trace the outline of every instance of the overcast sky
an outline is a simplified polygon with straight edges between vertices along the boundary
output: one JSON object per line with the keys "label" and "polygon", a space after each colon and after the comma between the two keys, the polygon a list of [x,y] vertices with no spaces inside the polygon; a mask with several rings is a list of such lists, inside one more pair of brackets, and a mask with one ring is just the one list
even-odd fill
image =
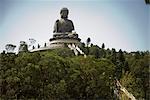
{"label": "overcast sky", "polygon": [[[20,41],[24,41],[29,42],[28,39],[33,38],[43,46],[45,42],[49,42],[49,38],[52,38],[53,32],[53,27],[56,20],[60,18],[59,12],[62,7],[67,7],[70,11],[69,15],[69,19],[73,21],[75,27],[75,31],[79,34],[79,36],[84,43],[89,36],[92,43],[101,46],[102,43],[105,43],[106,48],[115,48],[118,50],[120,49],[128,51],[135,51],[140,50],[144,51],[150,49],[148,43],[149,43],[150,25],[149,26],[150,20],[149,21],[150,13],[150,6],[145,4],[144,0],[86,0],[66,0],[68,1],[60,0],[55,0],[57,1],[51,0],[0,0],[0,52],[5,49],[6,44],[10,43],[14,44],[18,46]],[[16,50],[19,48],[17,46]]]}

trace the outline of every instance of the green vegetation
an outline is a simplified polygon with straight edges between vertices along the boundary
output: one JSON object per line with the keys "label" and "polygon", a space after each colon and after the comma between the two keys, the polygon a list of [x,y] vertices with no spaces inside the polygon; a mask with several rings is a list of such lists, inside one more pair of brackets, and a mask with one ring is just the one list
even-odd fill
{"label": "green vegetation", "polygon": [[[36,52],[32,53],[26,52],[22,52],[18,54],[8,53],[3,52],[0,55],[0,99],[39,99],[39,100],[43,99],[47,100],[60,99],[103,99],[110,100],[115,99],[113,91],[115,86],[114,81],[116,77],[119,81],[120,79],[121,84],[138,99],[144,98],[148,100],[150,92],[149,85],[149,52],[140,52],[128,53],[121,50],[117,53],[115,49],[109,50],[108,48],[106,51],[104,44],[103,44],[102,48],[92,44],[91,47],[87,47],[83,44],[81,48],[85,52],[89,55],[85,59],[82,55],[78,56],[74,56],[73,52],[68,49],[61,49],[48,51]],[[123,94],[121,98],[126,98]],[[128,100],[127,98],[123,100]]]}

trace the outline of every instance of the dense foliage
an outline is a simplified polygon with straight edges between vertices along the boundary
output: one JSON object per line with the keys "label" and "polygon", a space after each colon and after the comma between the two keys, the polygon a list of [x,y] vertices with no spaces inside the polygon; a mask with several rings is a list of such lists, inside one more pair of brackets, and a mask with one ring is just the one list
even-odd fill
{"label": "dense foliage", "polygon": [[[103,99],[110,100],[115,98],[113,89],[114,90],[115,85],[114,82],[115,78],[119,79],[122,85],[137,98],[144,98],[148,100],[149,94],[149,63],[148,59],[149,57],[149,52],[140,52],[128,53],[120,51],[116,53],[115,49],[109,50],[110,49],[105,50],[105,46],[103,44],[103,49],[97,46],[93,45],[90,47],[81,46],[82,50],[88,54],[87,58],[85,58],[81,55],[76,57],[71,50],[67,49],[62,49],[47,51],[37,52],[31,53],[27,52],[23,52],[18,54],[10,53],[6,53],[4,52],[0,54],[0,99],[47,99],[91,99]],[[127,98],[123,95],[122,96],[123,98]]]}

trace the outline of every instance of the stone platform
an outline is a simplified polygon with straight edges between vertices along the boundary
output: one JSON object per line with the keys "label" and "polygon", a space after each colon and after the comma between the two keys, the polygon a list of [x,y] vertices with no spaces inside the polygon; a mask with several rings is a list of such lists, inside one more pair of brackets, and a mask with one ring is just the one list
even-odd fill
{"label": "stone platform", "polygon": [[50,46],[52,46],[54,48],[64,47],[68,44],[72,44],[79,45],[81,40],[82,39],[78,38],[78,34],[74,33],[56,33],[52,36],[54,37],[49,40],[50,42]]}
{"label": "stone platform", "polygon": [[65,39],[61,39],[53,40],[51,41],[49,46],[51,46],[53,48],[59,48],[66,47],[68,43],[69,44],[73,44],[78,45],[80,44],[80,39],[74,39],[69,38]]}
{"label": "stone platform", "polygon": [[77,46],[81,45],[80,44],[81,39],[79,37],[78,39],[78,34],[68,33],[57,33],[53,35],[53,38],[50,38],[48,43],[47,43],[45,47],[42,47],[30,50],[30,52],[38,51],[42,51],[52,49],[63,48],[68,47],[68,44],[73,44]]}

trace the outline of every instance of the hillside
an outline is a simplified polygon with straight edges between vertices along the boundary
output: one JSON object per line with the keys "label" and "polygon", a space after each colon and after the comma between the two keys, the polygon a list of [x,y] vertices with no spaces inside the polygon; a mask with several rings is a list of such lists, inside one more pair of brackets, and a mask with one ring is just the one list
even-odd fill
{"label": "hillside", "polygon": [[[39,99],[39,100],[43,99],[47,100],[56,99],[102,99],[111,100],[116,98],[114,93],[115,85],[114,79],[118,79],[125,88],[130,92],[138,99],[144,98],[144,99],[148,100],[149,94],[150,94],[149,89],[149,52],[135,52],[129,53],[121,51],[117,52],[113,49],[111,50],[92,45],[91,47],[87,47],[83,46],[81,47],[83,51],[88,55],[85,59],[82,55],[75,56],[71,50],[67,49],[60,49],[48,51],[36,52],[31,53],[29,52],[23,52],[18,54],[8,53],[4,52],[0,54],[0,99]],[[129,100],[122,92],[121,97],[125,100]]]}

